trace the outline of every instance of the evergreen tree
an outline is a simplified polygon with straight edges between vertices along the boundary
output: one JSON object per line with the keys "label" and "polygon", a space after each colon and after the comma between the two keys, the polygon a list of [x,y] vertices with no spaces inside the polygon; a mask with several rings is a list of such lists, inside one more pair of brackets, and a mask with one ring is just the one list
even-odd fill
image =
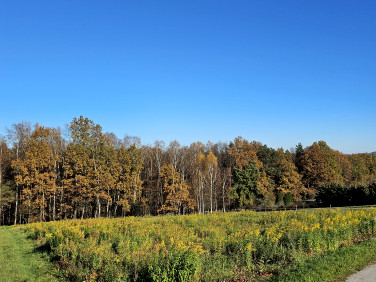
{"label": "evergreen tree", "polygon": [[258,181],[261,177],[260,172],[257,168],[255,163],[252,161],[250,161],[247,166],[244,167],[244,169],[234,168],[233,175],[234,187],[232,193],[235,203],[235,208],[245,208],[250,207],[255,204],[256,198],[260,198],[262,196]]}

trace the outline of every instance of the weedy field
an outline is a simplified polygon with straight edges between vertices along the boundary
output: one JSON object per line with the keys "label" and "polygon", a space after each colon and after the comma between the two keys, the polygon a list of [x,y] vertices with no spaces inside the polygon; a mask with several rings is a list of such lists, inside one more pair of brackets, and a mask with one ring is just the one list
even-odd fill
{"label": "weedy field", "polygon": [[369,239],[375,235],[376,208],[367,209],[324,209],[276,212],[257,212],[218,213],[203,215],[169,216],[137,218],[133,217],[110,219],[69,220],[63,221],[31,224],[23,226],[28,235],[36,241],[38,246],[49,251],[62,275],[71,280],[98,280],[108,281],[125,280],[186,281],[241,280],[253,280],[280,277],[287,270],[312,257],[335,251],[343,246],[349,246]]}

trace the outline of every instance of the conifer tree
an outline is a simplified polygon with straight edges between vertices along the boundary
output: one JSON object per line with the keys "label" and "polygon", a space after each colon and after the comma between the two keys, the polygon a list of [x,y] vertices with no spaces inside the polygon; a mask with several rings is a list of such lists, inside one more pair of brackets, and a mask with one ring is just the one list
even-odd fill
{"label": "conifer tree", "polygon": [[257,198],[259,198],[263,195],[259,185],[259,181],[261,177],[260,171],[257,169],[256,165],[253,161],[249,161],[248,165],[243,168],[245,169],[234,168],[233,174],[234,186],[232,193],[235,203],[235,207],[240,208],[247,208],[252,207],[255,203]]}

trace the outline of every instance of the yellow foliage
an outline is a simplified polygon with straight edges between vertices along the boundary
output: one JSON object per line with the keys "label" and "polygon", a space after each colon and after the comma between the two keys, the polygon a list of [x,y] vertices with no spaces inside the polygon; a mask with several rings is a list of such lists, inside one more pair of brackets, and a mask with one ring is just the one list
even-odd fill
{"label": "yellow foliage", "polygon": [[258,213],[246,211],[235,213],[216,213],[205,215],[170,216],[138,218],[134,217],[109,219],[66,220],[55,222],[30,224],[22,227],[35,239],[39,239],[40,244],[49,244],[52,251],[60,260],[62,265],[82,265],[77,260],[83,257],[93,258],[92,267],[106,263],[111,267],[120,266],[124,262],[136,265],[142,263],[152,263],[157,258],[165,258],[172,254],[190,253],[201,259],[208,258],[215,254],[240,256],[248,254],[248,259],[257,260],[256,255],[267,258],[272,254],[278,252],[284,257],[292,252],[311,255],[335,249],[342,245],[348,245],[368,238],[376,233],[374,229],[376,214],[376,209],[327,209]]}

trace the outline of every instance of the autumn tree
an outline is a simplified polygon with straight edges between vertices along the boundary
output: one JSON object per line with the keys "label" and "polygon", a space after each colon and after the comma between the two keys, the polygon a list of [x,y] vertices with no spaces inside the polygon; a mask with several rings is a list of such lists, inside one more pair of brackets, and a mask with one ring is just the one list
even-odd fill
{"label": "autumn tree", "polygon": [[196,159],[194,165],[195,169],[194,174],[195,191],[198,208],[198,212],[201,213],[205,213],[205,195],[204,197],[205,189],[205,170],[206,160],[205,155],[201,152],[200,151],[196,157]]}
{"label": "autumn tree", "polygon": [[356,186],[367,186],[376,181],[376,156],[371,154],[355,154],[348,156],[348,159],[351,164],[351,183]]}
{"label": "autumn tree", "polygon": [[141,158],[140,153],[134,145],[127,149],[122,145],[120,149],[117,156],[118,162],[118,168],[116,186],[116,209],[117,211],[117,206],[121,207],[122,214],[123,216],[132,209],[130,208],[135,205],[137,201],[139,201],[141,196],[142,182],[140,178],[140,174],[142,169],[142,162]]}
{"label": "autumn tree", "polygon": [[136,136],[132,136],[126,135],[125,136],[121,145],[122,145],[127,149],[128,149],[132,146],[136,146],[134,147],[139,148],[141,147],[141,141],[140,137]]}
{"label": "autumn tree", "polygon": [[162,167],[161,172],[162,186],[163,184],[164,199],[163,204],[159,211],[160,212],[171,212],[181,214],[179,213],[184,213],[189,210],[194,210],[194,202],[190,195],[189,190],[189,186],[185,183],[181,183],[181,177],[179,173],[175,170],[172,164],[167,164]]}
{"label": "autumn tree", "polygon": [[351,185],[352,178],[353,178],[352,174],[351,163],[348,156],[338,151],[334,150],[333,151],[337,163],[340,168],[341,174],[341,184],[342,184],[348,187]]}
{"label": "autumn tree", "polygon": [[46,219],[51,219],[54,217],[48,218],[49,214],[48,211],[54,212],[56,204],[55,198],[51,205],[48,205],[52,196],[56,194],[56,175],[54,167],[57,160],[58,162],[58,156],[54,154],[53,149],[49,144],[49,142],[51,135],[51,129],[36,125],[35,128],[27,142],[25,155],[24,159],[17,159],[12,162],[12,166],[16,173],[15,180],[17,184],[23,187],[20,197],[27,209],[27,214],[28,222],[32,222],[38,217],[40,221],[46,221]]}
{"label": "autumn tree", "polygon": [[169,161],[169,163],[173,166],[176,171],[181,161],[180,144],[178,141],[174,140],[173,142],[172,140],[167,148],[167,153]]}
{"label": "autumn tree", "polygon": [[134,143],[127,151],[128,157],[130,161],[130,170],[128,174],[129,183],[131,188],[131,195],[130,199],[134,207],[138,206],[138,207],[142,208],[142,206],[146,204],[145,199],[142,198],[142,184],[143,182],[140,176],[143,168],[143,162],[140,150],[139,150]]}
{"label": "autumn tree", "polygon": [[[12,159],[15,160],[23,159],[25,154],[27,141],[31,133],[31,122],[22,121],[21,123],[13,124],[11,128],[7,130],[7,137],[11,146],[13,153]],[[14,224],[17,224],[17,222],[19,207],[18,209],[19,203],[20,189],[19,184],[16,183],[15,199],[14,210]]]}
{"label": "autumn tree", "polygon": [[81,116],[80,118],[74,118],[70,125],[70,135],[71,141],[67,147],[64,167],[66,176],[64,183],[67,190],[66,208],[66,212],[73,211],[73,216],[75,219],[80,211],[81,214],[81,218],[84,218],[89,209],[96,204],[94,200],[98,194],[99,185],[98,181],[99,173],[97,169],[99,163],[98,159],[102,132],[101,131],[101,127],[90,120]]}
{"label": "autumn tree", "polygon": [[117,153],[115,147],[117,144],[117,140],[113,138],[113,134],[101,134],[98,141],[98,145],[97,160],[94,167],[94,172],[97,172],[95,177],[97,181],[93,188],[95,189],[96,207],[94,213],[94,217],[102,217],[102,206],[105,207],[105,213],[109,218],[111,214],[110,208],[113,202],[113,195],[116,188],[116,184],[118,168],[119,164],[117,158]]}
{"label": "autumn tree", "polygon": [[61,210],[60,208],[62,204],[62,195],[63,191],[62,186],[62,182],[64,178],[63,165],[64,167],[64,157],[66,146],[66,141],[62,136],[61,130],[58,126],[58,128],[49,128],[50,132],[48,140],[48,144],[52,149],[54,157],[55,155],[54,162],[54,167],[55,181],[56,189],[53,190],[53,201],[52,220],[57,220],[55,219],[61,218]]}
{"label": "autumn tree", "polygon": [[335,154],[331,148],[323,141],[313,143],[311,146],[304,148],[304,153],[301,158],[300,162],[300,166],[301,172],[303,176],[303,182],[307,188],[316,188],[321,185],[329,183],[338,184],[342,184],[343,182],[341,169],[336,160]]}
{"label": "autumn tree", "polygon": [[3,175],[5,174],[6,160],[6,152],[8,149],[8,148],[4,140],[2,139],[0,139],[0,226],[3,221],[2,218],[3,202],[2,195],[3,195],[2,191],[3,179]]}
{"label": "autumn tree", "polygon": [[213,212],[213,206],[216,206],[216,184],[218,172],[218,166],[217,157],[210,151],[206,156],[203,152],[199,152],[196,157],[194,164],[195,169],[194,174],[194,179],[195,191],[198,207],[199,213],[205,213],[205,203],[207,198],[206,196],[208,193],[209,200],[210,212]]}
{"label": "autumn tree", "polygon": [[144,165],[144,168],[141,176],[143,180],[143,196],[147,199],[148,203],[148,208],[147,213],[156,213],[158,208],[158,198],[159,192],[158,188],[156,184],[156,176],[155,161],[153,155],[153,147],[149,146],[141,146],[141,153]]}
{"label": "autumn tree", "polygon": [[164,158],[165,145],[164,141],[160,141],[156,140],[154,144],[153,152],[155,163],[154,161],[156,168],[156,177],[157,179],[156,188],[158,192],[157,203],[158,206],[161,206],[163,202],[163,189],[161,184],[161,180],[160,178],[162,166],[163,166]]}
{"label": "autumn tree", "polygon": [[[7,141],[0,140],[0,224],[19,223],[30,221],[45,221],[65,218],[115,216],[154,214],[170,212],[182,213],[194,206],[199,213],[221,210],[225,211],[230,207],[243,208],[274,205],[276,197],[278,202],[290,202],[312,196],[318,187],[323,187],[319,195],[350,195],[364,190],[364,195],[357,198],[359,203],[376,179],[376,156],[370,153],[347,155],[332,149],[323,141],[316,142],[305,148],[300,144],[291,152],[280,149],[274,149],[255,141],[251,142],[239,137],[228,143],[197,142],[182,147],[175,139],[166,147],[163,141],[156,141],[153,145],[141,146],[141,140],[137,137],[127,136],[122,139],[117,138],[114,133],[103,133],[101,126],[86,118],[80,117],[73,119],[69,126],[70,136],[68,142],[63,139],[60,129],[37,126],[32,130],[30,123],[24,122],[14,125],[8,132]],[[338,196],[336,200],[343,201],[343,197]]]}
{"label": "autumn tree", "polygon": [[254,162],[259,169],[262,165],[257,156],[257,143],[252,144],[248,141],[247,140],[242,138],[243,137],[236,137],[233,142],[230,142],[229,149],[229,153],[232,157],[233,158],[235,167],[239,169],[243,169],[244,167],[248,166],[250,161]]}
{"label": "autumn tree", "polygon": [[314,190],[312,189],[305,188],[303,184],[301,179],[301,175],[299,174],[290,154],[287,152],[285,153],[281,148],[276,151],[278,156],[276,166],[278,167],[277,174],[275,180],[276,187],[278,191],[280,191],[283,195],[290,194],[292,195],[294,200],[300,200],[305,197],[314,195]]}
{"label": "autumn tree", "polygon": [[180,159],[177,167],[177,171],[181,174],[181,179],[182,183],[183,183],[190,180],[189,178],[191,177],[190,172],[190,150],[188,146],[181,146],[179,150],[179,159]]}
{"label": "autumn tree", "polygon": [[[205,166],[208,176],[208,180],[210,188],[210,212],[213,212],[213,191],[215,196],[216,195],[215,186],[216,188],[215,183],[217,178],[218,170],[218,166],[217,157],[210,151],[206,157],[205,162]],[[215,201],[216,203],[216,198]]]}
{"label": "autumn tree", "polygon": [[339,159],[337,156],[335,151],[327,145],[327,143],[323,141],[318,141],[318,144],[322,152],[324,152],[325,156],[326,164],[326,168],[329,172],[329,176],[328,183],[343,185],[344,183],[343,175],[342,173],[342,169],[339,163]]}
{"label": "autumn tree", "polygon": [[[236,174],[235,167],[238,171],[236,172],[243,171],[247,166],[249,171],[249,165],[251,161],[254,165],[259,175],[257,178],[258,183],[257,188],[259,189],[262,196],[259,200],[259,202],[265,205],[270,205],[274,204],[275,198],[273,192],[273,187],[270,183],[266,172],[263,167],[263,163],[258,159],[257,152],[262,148],[262,144],[258,142],[253,142],[251,143],[241,137],[237,137],[234,141],[230,143],[229,149],[229,153],[233,160],[235,165],[233,175]],[[234,181],[234,185],[237,185],[235,179],[240,179],[233,176]]]}
{"label": "autumn tree", "polygon": [[[226,211],[226,207],[229,203],[230,198],[229,195],[232,183],[232,172],[233,164],[232,159],[228,151],[229,147],[227,143],[219,142],[212,145],[211,149],[214,155],[216,156],[218,165],[217,172],[217,180],[215,184],[216,189],[215,196],[215,207],[217,211],[217,206],[221,206],[222,211]],[[218,199],[216,198],[218,194]]]}
{"label": "autumn tree", "polygon": [[4,210],[8,210],[8,214],[10,211],[10,206],[15,200],[14,196],[15,196],[11,186],[10,175],[11,151],[8,147],[4,139],[0,137],[0,225],[3,225],[5,221],[5,214]]}

